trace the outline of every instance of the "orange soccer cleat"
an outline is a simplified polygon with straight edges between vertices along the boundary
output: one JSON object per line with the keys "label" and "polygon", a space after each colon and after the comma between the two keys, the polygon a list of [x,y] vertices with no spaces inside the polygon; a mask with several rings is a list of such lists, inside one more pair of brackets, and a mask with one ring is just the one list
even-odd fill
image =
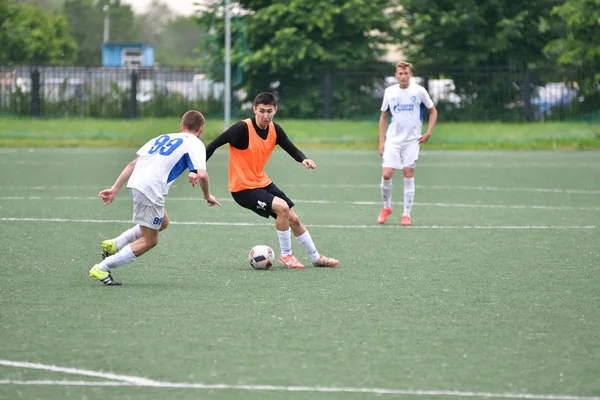
{"label": "orange soccer cleat", "polygon": [[377,222],[380,224],[384,224],[386,221],[388,217],[392,212],[392,208],[387,208],[383,207],[378,217]]}
{"label": "orange soccer cleat", "polygon": [[303,264],[292,254],[288,256],[279,255],[279,260],[282,264],[288,268],[295,269],[301,269],[305,268]]}
{"label": "orange soccer cleat", "polygon": [[403,215],[401,219],[401,225],[404,226],[410,226],[411,224],[411,219],[409,215]]}

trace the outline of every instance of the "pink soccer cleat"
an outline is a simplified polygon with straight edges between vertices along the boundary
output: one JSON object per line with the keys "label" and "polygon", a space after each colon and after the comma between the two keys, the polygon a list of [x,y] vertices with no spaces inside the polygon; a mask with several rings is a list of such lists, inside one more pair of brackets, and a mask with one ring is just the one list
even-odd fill
{"label": "pink soccer cleat", "polygon": [[281,255],[279,256],[279,260],[282,264],[288,268],[293,269],[301,269],[305,268],[303,264],[292,254],[288,255],[290,256],[285,256],[285,257]]}
{"label": "pink soccer cleat", "polygon": [[392,209],[390,208],[382,208],[382,209],[378,217],[377,222],[380,224],[384,224],[386,221],[388,217],[392,212]]}
{"label": "pink soccer cleat", "polygon": [[403,215],[401,219],[401,225],[404,226],[410,226],[411,224],[411,219],[409,215]]}

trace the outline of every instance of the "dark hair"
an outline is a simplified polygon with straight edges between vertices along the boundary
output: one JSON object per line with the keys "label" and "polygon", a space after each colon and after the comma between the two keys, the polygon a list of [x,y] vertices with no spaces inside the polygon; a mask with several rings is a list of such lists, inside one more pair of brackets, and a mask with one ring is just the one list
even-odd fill
{"label": "dark hair", "polygon": [[257,95],[254,101],[254,105],[255,107],[261,104],[264,105],[272,105],[277,108],[277,98],[273,93],[269,92],[264,92]]}
{"label": "dark hair", "polygon": [[192,132],[197,132],[204,126],[205,122],[204,116],[198,111],[194,110],[188,110],[183,116],[181,122],[184,130]]}

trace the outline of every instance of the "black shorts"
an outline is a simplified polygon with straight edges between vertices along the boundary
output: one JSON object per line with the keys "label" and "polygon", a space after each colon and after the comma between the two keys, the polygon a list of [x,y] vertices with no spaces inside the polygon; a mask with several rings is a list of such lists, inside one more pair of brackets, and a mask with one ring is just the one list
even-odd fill
{"label": "black shorts", "polygon": [[274,184],[272,183],[263,188],[242,190],[238,192],[232,192],[231,194],[234,200],[241,206],[248,209],[265,218],[269,218],[270,215],[274,218],[278,217],[272,210],[272,203],[274,198],[277,197],[283,199],[291,209],[295,204]]}

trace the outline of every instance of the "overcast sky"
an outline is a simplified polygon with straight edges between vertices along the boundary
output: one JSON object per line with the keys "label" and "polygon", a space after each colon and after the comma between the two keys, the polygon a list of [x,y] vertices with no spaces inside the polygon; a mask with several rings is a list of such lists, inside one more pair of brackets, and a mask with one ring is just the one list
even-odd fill
{"label": "overcast sky", "polygon": [[[170,0],[162,2],[169,4],[168,5],[176,14],[185,15],[190,15],[194,12],[194,8],[193,4],[198,0]],[[151,3],[151,0],[122,0],[122,3],[130,4],[136,13],[140,13],[145,11],[147,6]]]}

